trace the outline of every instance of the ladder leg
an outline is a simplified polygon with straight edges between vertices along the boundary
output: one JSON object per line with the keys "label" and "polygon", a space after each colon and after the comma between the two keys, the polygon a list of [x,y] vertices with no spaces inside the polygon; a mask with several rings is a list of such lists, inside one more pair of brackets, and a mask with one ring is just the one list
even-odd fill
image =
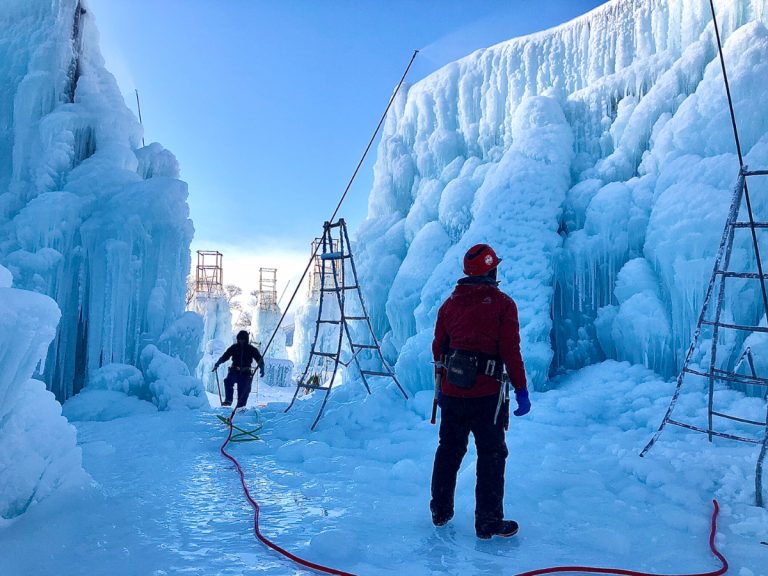
{"label": "ladder leg", "polygon": [[757,461],[755,475],[756,506],[761,507],[765,507],[765,502],[762,493],[762,475],[764,463],[766,457],[766,453],[768,453],[768,395],[766,398],[767,405],[766,418],[766,428],[761,450]]}
{"label": "ladder leg", "polygon": [[310,428],[311,431],[314,431],[324,411],[327,402],[329,397],[332,384],[327,390],[319,411],[313,423]]}
{"label": "ladder leg", "polygon": [[[726,282],[726,277],[721,275],[714,321],[712,336],[708,390],[708,440],[712,442],[714,400],[715,370],[717,367],[717,351],[719,335],[719,326],[725,298]],[[727,270],[729,267],[733,244],[734,234],[733,221],[726,224],[728,231],[724,258],[722,270]],[[738,212],[734,217],[734,221],[737,216]]]}
{"label": "ladder leg", "polygon": [[[340,361],[340,356],[344,332],[340,326],[336,353],[334,359],[334,368],[323,401],[316,417],[310,429],[314,431],[324,411],[326,405],[337,374]],[[342,290],[338,290],[339,285],[335,261],[332,261],[332,273],[337,300],[339,307],[340,317],[343,321],[344,315],[344,295]],[[329,241],[332,248],[333,246],[333,238],[330,231],[330,225],[326,222],[326,231],[324,235],[324,254],[326,249],[325,238]],[[343,244],[340,248],[343,254]]]}
{"label": "ladder leg", "polygon": [[[729,214],[722,234],[711,277],[706,292],[694,333],[680,372],[678,376],[676,388],[669,406],[663,420],[651,439],[641,452],[639,456],[643,457],[653,446],[658,439],[666,424],[669,420],[680,394],[686,371],[688,367],[701,335],[702,326],[707,314],[714,290],[717,274],[726,255],[727,245],[732,238],[733,224],[737,218],[742,195],[745,177],[742,171],[733,191]],[[710,432],[712,427],[710,422],[709,428]],[[709,411],[711,419],[711,406]]]}
{"label": "ladder leg", "polygon": [[299,382],[303,382],[302,378],[297,384],[293,397],[289,405],[284,411],[284,413],[286,413],[291,409],[295,402],[298,395],[299,390],[300,386]]}
{"label": "ladder leg", "polygon": [[[291,402],[284,412],[288,412],[294,404],[298,395],[299,390],[305,382],[310,369],[319,338],[320,328],[320,323],[316,321],[313,341],[311,347],[311,351],[301,377],[297,382],[295,393]],[[318,300],[318,319],[322,318],[322,314],[324,305],[324,293],[322,289],[325,282],[325,265],[323,260],[320,271],[321,278],[320,281],[320,288]],[[329,233],[328,223],[325,223],[322,241],[323,254],[327,251],[327,236]]]}

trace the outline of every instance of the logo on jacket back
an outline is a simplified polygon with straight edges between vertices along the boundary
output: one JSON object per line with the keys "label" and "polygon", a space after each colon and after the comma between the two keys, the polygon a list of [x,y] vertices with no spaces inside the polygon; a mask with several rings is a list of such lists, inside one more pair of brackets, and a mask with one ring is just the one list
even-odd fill
{"label": "logo on jacket back", "polygon": [[484,304],[492,304],[492,298],[489,296],[488,296],[484,298],[482,302]]}

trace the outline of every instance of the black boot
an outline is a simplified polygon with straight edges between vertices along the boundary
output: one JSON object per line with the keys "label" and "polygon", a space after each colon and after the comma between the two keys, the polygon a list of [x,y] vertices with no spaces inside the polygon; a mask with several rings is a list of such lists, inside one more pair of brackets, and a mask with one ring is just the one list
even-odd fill
{"label": "black boot", "polygon": [[432,511],[432,518],[433,524],[437,527],[441,527],[447,524],[453,517],[453,512],[447,513],[443,513]]}
{"label": "black boot", "polygon": [[519,528],[518,523],[512,520],[502,520],[497,526],[488,528],[489,527],[477,528],[476,532],[478,539],[489,539],[493,536],[510,537],[514,536],[518,531]]}

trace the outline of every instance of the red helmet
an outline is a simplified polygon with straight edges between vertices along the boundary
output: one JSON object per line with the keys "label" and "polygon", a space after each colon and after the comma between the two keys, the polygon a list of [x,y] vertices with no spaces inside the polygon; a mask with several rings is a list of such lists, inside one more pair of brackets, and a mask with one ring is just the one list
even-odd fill
{"label": "red helmet", "polygon": [[463,265],[464,273],[470,276],[482,276],[486,274],[497,267],[501,261],[497,256],[493,249],[487,244],[477,244],[468,250],[464,257]]}

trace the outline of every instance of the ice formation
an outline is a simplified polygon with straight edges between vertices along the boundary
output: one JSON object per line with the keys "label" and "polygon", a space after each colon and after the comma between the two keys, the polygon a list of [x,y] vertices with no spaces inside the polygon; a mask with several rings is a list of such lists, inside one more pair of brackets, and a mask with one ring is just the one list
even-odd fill
{"label": "ice formation", "polygon": [[5,0],[0,7],[0,232],[0,262],[13,272],[15,286],[51,296],[61,309],[62,319],[44,363],[43,378],[59,400],[68,398],[85,386],[91,372],[111,363],[139,366],[143,350],[151,344],[191,365],[196,362],[195,327],[186,321],[173,325],[183,313],[185,282],[190,260],[189,245],[194,230],[188,216],[186,184],[178,179],[179,171],[175,157],[157,143],[141,148],[141,126],[126,106],[112,75],[105,70],[92,17],[84,0]]}
{"label": "ice formation", "polygon": [[275,331],[281,318],[282,313],[278,305],[261,306],[258,302],[252,317],[252,322],[250,328],[251,340],[262,352],[271,339],[271,343],[266,353],[266,358],[287,359],[286,342],[286,332],[282,329]]}
{"label": "ice formation", "polygon": [[[554,29],[482,49],[440,70],[400,94],[389,116],[378,151],[367,219],[357,231],[357,258],[370,315],[401,380],[414,390],[431,387],[429,343],[438,307],[461,275],[461,256],[476,242],[490,242],[504,260],[500,268],[501,287],[518,301],[522,330],[523,352],[530,381],[540,389],[551,375],[611,358],[641,363],[667,377],[679,369],[702,303],[739,168],[708,3],[704,0],[615,0],[571,22]],[[768,3],[764,0],[715,1],[746,159],[752,168],[768,168],[768,84]],[[725,304],[725,316],[740,323],[757,324],[761,315],[756,283],[735,282]],[[754,269],[748,234],[737,237],[733,265]],[[767,220],[766,185],[756,181],[752,191],[757,219]],[[725,344],[724,362],[734,362],[744,346],[736,337]]]}
{"label": "ice formation", "polygon": [[[196,368],[196,377],[203,381],[206,390],[212,393],[217,393],[218,388],[215,374],[212,371],[216,362],[230,345],[234,343],[232,328],[232,316],[229,303],[226,296],[222,293],[199,293],[193,301],[192,307],[203,319],[204,325],[202,341],[202,356]],[[220,387],[225,375],[223,371],[219,375]]]}
{"label": "ice formation", "polygon": [[76,431],[61,415],[61,406],[40,380],[32,378],[36,369],[45,357],[49,343],[53,340],[61,314],[55,302],[49,297],[28,291],[11,288],[11,273],[0,265],[0,479],[0,521],[18,516],[32,504],[45,498],[61,487],[79,485],[88,478],[81,466],[81,450],[76,446]]}

